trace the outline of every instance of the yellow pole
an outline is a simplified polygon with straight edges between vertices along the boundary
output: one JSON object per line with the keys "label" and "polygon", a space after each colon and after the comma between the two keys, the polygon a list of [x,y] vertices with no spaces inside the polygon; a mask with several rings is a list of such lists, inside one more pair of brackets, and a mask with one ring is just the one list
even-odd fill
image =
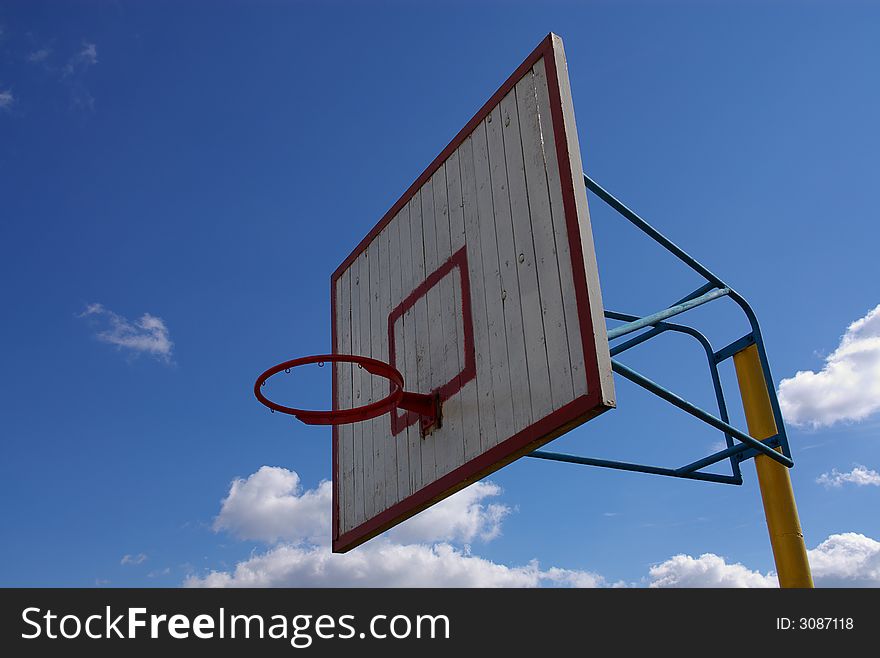
{"label": "yellow pole", "polygon": [[[802,531],[799,519],[788,469],[766,455],[758,455],[754,459],[780,587],[785,588],[813,588],[813,583]],[[734,361],[749,432],[754,438],[765,439],[775,435],[777,430],[756,345],[752,345],[734,355]]]}

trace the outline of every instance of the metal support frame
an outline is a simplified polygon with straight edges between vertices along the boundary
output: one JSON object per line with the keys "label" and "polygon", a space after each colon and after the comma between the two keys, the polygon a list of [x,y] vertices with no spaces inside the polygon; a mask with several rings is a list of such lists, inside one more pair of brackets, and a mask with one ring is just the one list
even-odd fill
{"label": "metal support frame", "polygon": [[[759,455],[764,455],[788,468],[793,466],[790,449],[759,325],[755,314],[746,300],[717,276],[585,174],[584,183],[588,189],[649,237],[705,279],[706,283],[661,311],[645,316],[605,310],[605,318],[625,323],[608,329],[608,340],[612,341],[644,329],[643,333],[611,346],[610,355],[614,357],[668,331],[689,335],[699,342],[706,354],[718,409],[718,417],[698,407],[613,358],[612,369],[618,374],[723,433],[727,447],[708,456],[676,469],[585,457],[540,450],[527,455],[534,458],[683,478],[738,485],[743,484],[740,463]],[[777,430],[776,435],[760,440],[731,425],[717,366],[751,345],[755,344]],[[689,326],[667,322],[671,318],[699,306],[727,296],[740,307],[749,322],[751,332],[716,351],[702,333]],[[703,468],[725,460],[729,462],[732,474],[726,475],[703,472]]]}

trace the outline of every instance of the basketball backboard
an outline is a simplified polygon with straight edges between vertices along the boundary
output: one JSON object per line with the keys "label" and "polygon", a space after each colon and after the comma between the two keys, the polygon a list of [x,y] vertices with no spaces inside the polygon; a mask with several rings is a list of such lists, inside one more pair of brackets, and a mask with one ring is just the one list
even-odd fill
{"label": "basketball backboard", "polygon": [[[423,433],[416,414],[398,409],[372,420],[333,427],[333,550],[343,553],[615,405],[611,365],[578,140],[562,41],[552,33],[535,49],[399,199],[331,276],[333,353],[363,355],[389,362],[403,374],[409,391],[440,395],[441,424]],[[370,403],[388,394],[388,383],[349,363],[336,363],[333,372],[334,410]]]}

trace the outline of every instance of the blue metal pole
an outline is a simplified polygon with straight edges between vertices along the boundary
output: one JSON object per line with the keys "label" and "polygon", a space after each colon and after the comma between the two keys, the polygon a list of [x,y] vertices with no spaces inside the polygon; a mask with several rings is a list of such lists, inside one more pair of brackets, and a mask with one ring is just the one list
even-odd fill
{"label": "blue metal pole", "polygon": [[665,236],[590,178],[584,173],[584,178],[587,188],[616,210],[629,221],[686,264],[718,287],[725,287],[723,281],[695,259]]}
{"label": "blue metal pole", "polygon": [[727,295],[731,292],[729,288],[723,288],[707,293],[689,301],[671,307],[664,310],[617,327],[607,330],[608,339],[611,340],[654,324],[709,302],[720,297]]}

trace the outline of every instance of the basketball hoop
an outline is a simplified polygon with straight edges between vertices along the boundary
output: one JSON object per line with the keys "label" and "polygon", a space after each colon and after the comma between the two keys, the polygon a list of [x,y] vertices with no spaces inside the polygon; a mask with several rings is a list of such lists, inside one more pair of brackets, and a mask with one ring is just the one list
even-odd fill
{"label": "basketball hoop", "polygon": [[[440,403],[439,394],[422,394],[405,391],[403,374],[389,363],[367,357],[341,354],[328,354],[302,357],[283,362],[263,372],[257,379],[254,386],[254,393],[258,401],[273,411],[292,415],[304,423],[312,425],[336,425],[360,422],[374,418],[399,408],[417,413],[421,420],[422,435],[441,425]],[[296,367],[312,364],[323,366],[324,362],[335,363],[352,363],[373,375],[387,379],[391,390],[387,396],[375,402],[355,408],[327,410],[311,410],[295,408],[278,404],[265,397],[261,390],[269,378],[283,371],[289,372]]]}

